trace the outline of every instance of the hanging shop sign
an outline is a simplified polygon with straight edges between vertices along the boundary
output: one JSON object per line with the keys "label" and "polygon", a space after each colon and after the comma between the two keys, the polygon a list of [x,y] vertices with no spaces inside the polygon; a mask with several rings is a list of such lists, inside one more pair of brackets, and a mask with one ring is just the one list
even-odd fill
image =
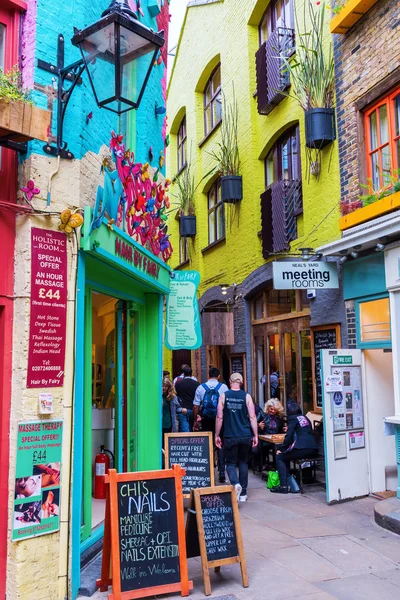
{"label": "hanging shop sign", "polygon": [[67,238],[65,233],[42,229],[32,228],[31,233],[31,284],[30,307],[30,330],[27,381],[27,388],[63,387],[64,377],[67,301]]}
{"label": "hanging shop sign", "polygon": [[209,574],[209,569],[213,568],[218,572],[221,566],[240,563],[243,587],[248,587],[248,578],[241,531],[237,500],[233,486],[221,486],[205,489],[196,489],[191,492],[186,524],[186,535],[188,558],[201,556],[205,593],[206,597],[211,594],[211,586]]}
{"label": "hanging shop sign", "polygon": [[168,349],[175,350],[184,349],[195,350],[202,346],[202,340],[200,316],[197,297],[197,291],[200,281],[200,274],[196,271],[175,271],[170,284],[170,292],[167,298],[166,339],[166,345]]}
{"label": "hanging shop sign", "polygon": [[280,290],[313,289],[335,289],[339,288],[337,265],[335,262],[273,262],[273,281],[274,289]]}
{"label": "hanging shop sign", "polygon": [[108,488],[107,495],[101,577],[97,582],[97,587],[106,592],[111,584],[113,589],[111,597],[115,600],[141,598],[179,591],[182,596],[188,596],[193,584],[188,578],[188,573],[184,527],[184,512],[182,492],[182,475],[184,471],[179,465],[175,465],[171,470],[116,474],[116,470],[111,469],[106,477]]}
{"label": "hanging shop sign", "polygon": [[63,420],[45,420],[45,421],[18,422],[17,452],[14,497],[14,508],[12,520],[12,540],[17,541],[58,531],[60,527],[60,485],[62,446]]}
{"label": "hanging shop sign", "polygon": [[186,473],[183,477],[182,481],[182,485],[184,497],[189,497],[192,489],[209,487],[214,485],[213,444],[212,432],[203,432],[197,433],[193,432],[185,433],[181,432],[179,433],[169,433],[165,434],[165,461],[167,468],[171,468],[173,464],[178,464],[185,469]]}

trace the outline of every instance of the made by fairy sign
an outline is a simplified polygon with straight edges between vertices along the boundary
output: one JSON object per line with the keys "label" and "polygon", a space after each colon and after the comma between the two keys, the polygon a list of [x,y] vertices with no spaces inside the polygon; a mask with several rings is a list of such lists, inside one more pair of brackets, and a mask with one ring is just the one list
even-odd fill
{"label": "made by fairy sign", "polygon": [[274,289],[280,290],[303,289],[337,289],[339,286],[337,266],[336,262],[273,262],[273,283]]}
{"label": "made by fairy sign", "polygon": [[122,240],[116,236],[115,241],[115,255],[124,259],[133,266],[156,279],[158,279],[160,269],[160,265],[153,260],[146,256],[127,242]]}

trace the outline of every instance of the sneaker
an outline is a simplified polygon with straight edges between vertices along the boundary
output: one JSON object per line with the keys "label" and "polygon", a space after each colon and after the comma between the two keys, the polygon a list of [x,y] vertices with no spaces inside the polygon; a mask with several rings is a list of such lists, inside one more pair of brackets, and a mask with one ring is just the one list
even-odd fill
{"label": "sneaker", "polygon": [[226,480],[225,475],[219,475],[219,483],[226,483]]}
{"label": "sneaker", "polygon": [[288,494],[288,488],[283,486],[278,486],[270,489],[271,492],[276,493],[284,494]]}
{"label": "sneaker", "polygon": [[239,501],[240,495],[242,491],[242,486],[238,483],[234,486],[235,488],[235,490],[238,503]]}
{"label": "sneaker", "polygon": [[246,502],[248,497],[247,498],[247,494],[245,495],[240,495],[239,500],[241,502]]}

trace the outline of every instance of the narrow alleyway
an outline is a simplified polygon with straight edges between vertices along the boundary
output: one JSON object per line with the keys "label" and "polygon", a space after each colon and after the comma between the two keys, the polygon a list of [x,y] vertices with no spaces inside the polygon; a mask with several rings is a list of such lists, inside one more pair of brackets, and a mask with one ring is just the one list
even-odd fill
{"label": "narrow alleyway", "polygon": [[[302,600],[398,600],[400,596],[400,538],[376,525],[373,516],[374,498],[367,498],[332,506],[326,506],[324,489],[315,487],[307,487],[304,495],[277,495],[269,492],[259,476],[250,475],[249,501],[239,506],[250,584],[249,589],[242,589],[239,566],[224,567],[219,574],[211,574],[212,594],[210,598],[216,600],[287,600],[291,599]],[[195,584],[190,597],[194,600],[204,599],[200,559],[189,559],[189,575]],[[97,593],[92,600],[106,600],[107,594]],[[176,600],[179,595],[172,595],[167,597]]]}

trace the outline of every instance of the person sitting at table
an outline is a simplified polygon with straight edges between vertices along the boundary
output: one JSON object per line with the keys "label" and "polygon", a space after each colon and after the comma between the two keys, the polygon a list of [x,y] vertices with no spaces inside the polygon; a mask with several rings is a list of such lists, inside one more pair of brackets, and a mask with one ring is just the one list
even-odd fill
{"label": "person sitting at table", "polygon": [[284,424],[284,410],[283,406],[280,401],[275,398],[270,398],[266,403],[264,407],[264,412],[265,416],[263,426],[263,434],[278,434],[286,431]]}
{"label": "person sitting at table", "polygon": [[290,461],[301,458],[315,458],[318,454],[318,445],[315,438],[312,425],[308,418],[303,415],[301,408],[297,403],[292,403],[287,406],[288,425],[287,432],[283,443],[276,452],[276,467],[278,471],[280,479],[280,485],[271,489],[271,492],[286,494],[288,493],[288,488],[287,481],[290,469]]}

